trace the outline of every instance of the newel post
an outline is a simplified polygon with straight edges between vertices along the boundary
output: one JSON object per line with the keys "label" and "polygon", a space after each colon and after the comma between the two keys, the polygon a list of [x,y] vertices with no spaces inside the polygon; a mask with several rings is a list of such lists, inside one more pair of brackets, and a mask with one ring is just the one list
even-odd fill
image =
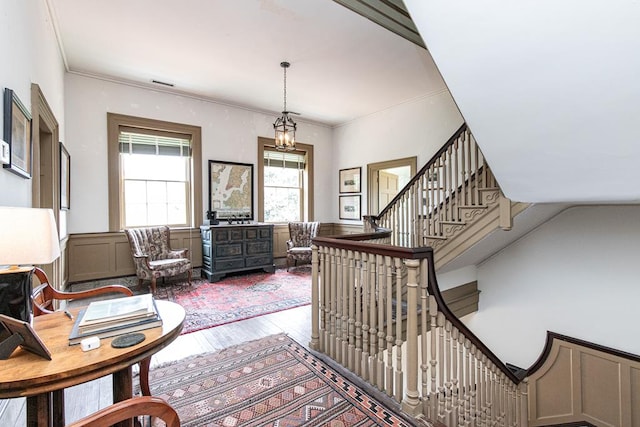
{"label": "newel post", "polygon": [[418,334],[417,325],[418,315],[417,311],[418,295],[418,290],[417,275],[420,264],[420,260],[406,260],[405,263],[408,269],[407,294],[407,314],[406,351],[407,360],[406,381],[406,391],[405,396],[402,402],[402,410],[407,413],[415,416],[421,413],[421,408],[418,390]]}
{"label": "newel post", "polygon": [[312,243],[311,250],[312,248],[312,278],[311,301],[312,305],[311,328],[311,340],[309,344],[309,348],[316,351],[319,350],[319,285],[319,266],[318,247]]}

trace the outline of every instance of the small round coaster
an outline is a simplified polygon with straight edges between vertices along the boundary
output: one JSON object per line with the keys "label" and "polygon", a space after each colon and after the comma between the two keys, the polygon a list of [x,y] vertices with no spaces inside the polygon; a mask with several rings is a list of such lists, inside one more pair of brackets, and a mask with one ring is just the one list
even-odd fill
{"label": "small round coaster", "polygon": [[124,348],[132,346],[138,344],[143,341],[144,341],[146,337],[143,333],[132,333],[130,334],[122,335],[117,337],[112,341],[111,346],[115,348]]}

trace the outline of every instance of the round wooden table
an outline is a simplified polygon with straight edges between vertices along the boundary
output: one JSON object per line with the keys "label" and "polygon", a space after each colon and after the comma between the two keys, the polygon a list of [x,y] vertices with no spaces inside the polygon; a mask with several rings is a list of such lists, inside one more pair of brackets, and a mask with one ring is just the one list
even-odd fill
{"label": "round wooden table", "polygon": [[[64,413],[64,408],[52,408],[51,392],[113,374],[113,393],[114,403],[132,397],[132,365],[154,354],[172,342],[182,331],[185,314],[184,309],[179,305],[171,302],[157,300],[157,307],[163,322],[163,326],[141,331],[146,337],[144,341],[132,347],[118,349],[111,347],[112,338],[101,339],[101,346],[97,349],[84,352],[79,345],[68,346],[68,338],[74,322],[62,312],[34,317],[33,328],[52,354],[52,360],[48,360],[19,348],[6,360],[0,360],[0,398],[27,397],[27,425],[32,426],[51,426],[51,411]],[[76,317],[81,308],[77,308],[70,311]]]}

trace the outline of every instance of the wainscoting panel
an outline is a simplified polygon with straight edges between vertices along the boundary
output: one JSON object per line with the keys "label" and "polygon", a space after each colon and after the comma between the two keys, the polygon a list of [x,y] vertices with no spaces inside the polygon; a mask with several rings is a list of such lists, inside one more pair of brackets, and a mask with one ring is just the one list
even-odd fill
{"label": "wainscoting panel", "polygon": [[529,416],[530,426],[540,426],[557,424],[586,422],[596,426],[610,426],[631,427],[640,425],[640,356],[628,354],[559,335],[550,333],[542,360],[536,364],[528,378],[529,392]]}
{"label": "wainscoting panel", "polygon": [[[73,234],[68,237],[68,271],[66,283],[70,283],[114,277],[120,277],[135,274],[135,271],[127,239],[123,232],[106,232],[104,233],[95,233]],[[193,266],[199,268],[202,264],[202,249],[199,229],[181,229],[171,231],[171,245],[173,249],[188,248]],[[278,224],[274,226],[273,248],[274,256],[278,265],[284,265],[283,261],[286,257],[286,242],[289,238],[288,224]],[[361,224],[356,225],[346,224],[322,223],[319,232],[320,236],[361,233],[363,229]]]}
{"label": "wainscoting panel", "polygon": [[[128,240],[123,232],[107,232],[103,233],[71,234],[68,241],[68,276],[67,283],[78,282],[105,278],[126,276],[136,274],[132,259]],[[193,267],[201,267],[202,257],[201,239],[199,229],[182,229],[171,231],[171,247],[175,249],[188,248]]]}

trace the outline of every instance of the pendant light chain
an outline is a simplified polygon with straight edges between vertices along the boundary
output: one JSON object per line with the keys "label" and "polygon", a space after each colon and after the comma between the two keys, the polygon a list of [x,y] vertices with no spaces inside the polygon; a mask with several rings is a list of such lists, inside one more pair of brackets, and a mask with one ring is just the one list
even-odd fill
{"label": "pendant light chain", "polygon": [[284,108],[283,112],[286,112],[287,110],[286,104],[287,98],[286,100],[287,95],[286,84],[286,75],[287,69],[289,65],[288,63],[283,63],[287,65],[285,65],[283,66],[284,70],[284,91],[283,89],[284,95]]}

